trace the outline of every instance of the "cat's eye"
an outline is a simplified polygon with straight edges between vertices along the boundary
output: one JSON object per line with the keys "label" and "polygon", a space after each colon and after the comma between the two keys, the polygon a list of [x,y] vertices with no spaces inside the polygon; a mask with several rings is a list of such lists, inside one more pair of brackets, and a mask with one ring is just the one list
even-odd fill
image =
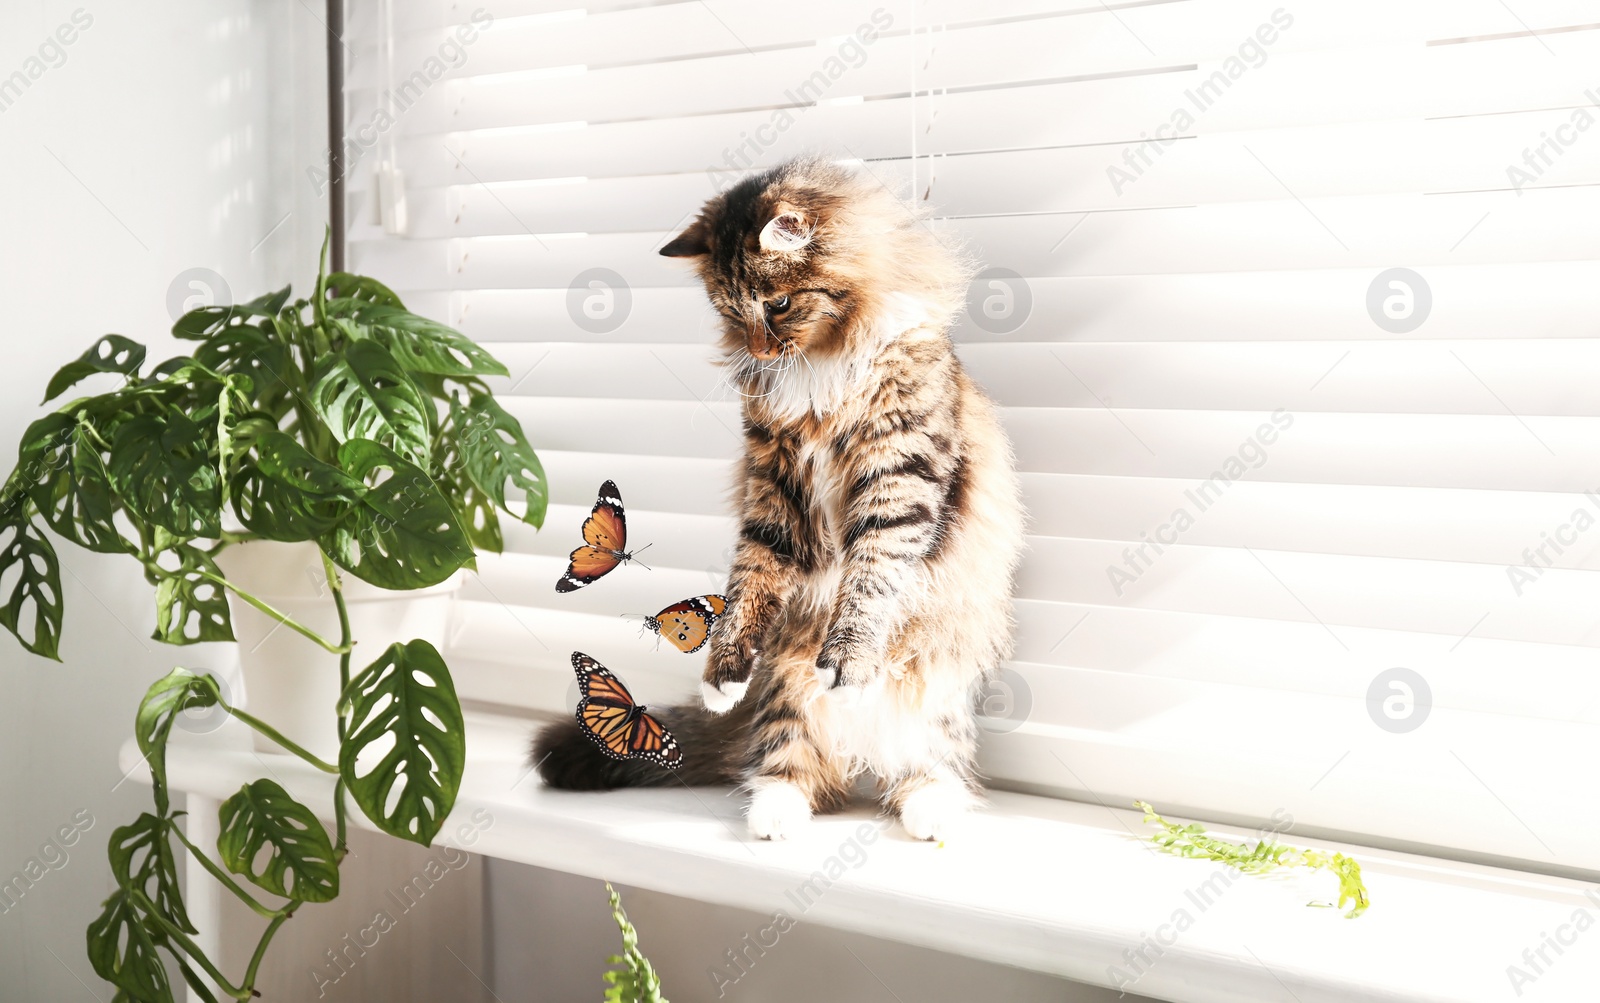
{"label": "cat's eye", "polygon": [[774,315],[783,313],[788,310],[791,304],[790,297],[785,294],[767,302],[766,306],[769,313]]}

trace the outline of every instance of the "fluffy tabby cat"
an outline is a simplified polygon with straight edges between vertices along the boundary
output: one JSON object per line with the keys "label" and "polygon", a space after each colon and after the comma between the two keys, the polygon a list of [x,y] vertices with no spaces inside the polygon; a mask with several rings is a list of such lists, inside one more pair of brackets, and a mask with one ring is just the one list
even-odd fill
{"label": "fluffy tabby cat", "polygon": [[675,775],[642,763],[609,761],[568,721],[549,726],[536,738],[532,755],[548,785],[576,790],[673,783],[743,783],[749,788],[748,828],[758,837],[783,839],[817,813],[842,807],[858,774],[871,773],[883,802],[915,838],[936,839],[979,801],[973,706],[983,683],[1010,651],[1010,590],[1023,536],[1023,515],[1011,452],[992,404],[966,374],[952,350],[947,326],[964,299],[967,270],[909,208],[866,173],[806,158],[748,178],[707,203],[695,221],[660,250],[663,255],[691,259],[722,321],[728,382],[743,396],[744,455],[735,495],[741,535],[729,579],[730,607],[713,634],[702,687],[705,707],[677,707],[659,713],[685,749],[685,767]]}

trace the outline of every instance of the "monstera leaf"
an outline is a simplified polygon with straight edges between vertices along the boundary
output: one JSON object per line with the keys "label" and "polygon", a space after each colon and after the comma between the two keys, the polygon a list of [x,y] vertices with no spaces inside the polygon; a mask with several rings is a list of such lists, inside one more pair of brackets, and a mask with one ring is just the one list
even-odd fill
{"label": "monstera leaf", "polygon": [[353,338],[371,338],[383,344],[402,365],[415,372],[449,376],[507,376],[508,372],[502,364],[480,346],[453,328],[407,311],[397,305],[379,303],[363,304],[352,301],[336,302],[329,305],[330,315],[346,322],[341,328]]}
{"label": "monstera leaf", "polygon": [[255,406],[279,419],[292,408],[295,394],[304,389],[303,379],[293,363],[287,346],[258,325],[236,325],[221,331],[202,344],[196,351],[196,360],[220,373],[243,375],[249,377]]}
{"label": "monstera leaf", "polygon": [[325,284],[327,294],[335,300],[326,307],[330,316],[346,316],[364,304],[376,304],[403,309],[403,304],[399,296],[382,283],[374,279],[345,272],[338,272],[328,275]]}
{"label": "monstera leaf", "polygon": [[[63,612],[59,563],[53,546],[27,516],[26,503],[21,503],[10,521],[0,525],[0,581],[7,579],[15,568],[17,572],[4,607],[0,607],[0,622],[13,633],[27,650],[58,661]],[[31,606],[31,639],[24,634]]]}
{"label": "monstera leaf", "polygon": [[88,956],[92,966],[98,975],[142,1003],[171,1003],[174,999],[168,977],[136,899],[137,891],[122,886],[105,901],[103,911],[89,927],[87,933]]}
{"label": "monstera leaf", "polygon": [[467,475],[474,484],[491,498],[496,506],[507,511],[507,483],[525,492],[526,506],[522,520],[536,527],[542,527],[548,504],[548,485],[541,463],[526,439],[519,422],[503,410],[491,396],[474,394],[466,405],[452,402],[452,421],[455,431],[455,442]]}
{"label": "monstera leaf", "polygon": [[62,367],[49,382],[42,403],[53,399],[88,376],[98,373],[115,372],[131,377],[135,375],[145,362],[146,348],[139,343],[119,335],[111,334],[101,338],[78,359]]}
{"label": "monstera leaf", "polygon": [[119,886],[138,890],[155,905],[157,911],[171,920],[188,934],[197,933],[189,918],[181,895],[175,858],[169,839],[170,819],[143,812],[135,823],[115,829],[110,840],[109,853],[113,874]]}
{"label": "monstera leaf", "polygon": [[234,511],[245,527],[262,538],[286,542],[313,540],[333,529],[344,518],[366,490],[364,485],[338,468],[317,459],[292,436],[272,428],[250,435],[247,461],[238,464],[229,484]]}
{"label": "monstera leaf", "polygon": [[366,582],[386,588],[400,590],[421,588],[440,583],[460,568],[473,566],[473,549],[448,500],[427,473],[374,442],[357,439],[345,443],[339,448],[338,462],[347,474],[363,482],[367,487],[350,514],[320,540],[323,550],[337,563]]}
{"label": "monstera leaf", "polygon": [[159,553],[156,561],[163,571],[158,581],[156,594],[157,624],[153,639],[176,645],[213,641],[234,641],[229,610],[224,589],[217,582],[222,576],[214,561],[206,552],[186,543],[173,542]]}
{"label": "monstera leaf", "polygon": [[217,705],[220,693],[217,684],[207,676],[200,676],[180,666],[151,685],[142,699],[136,717],[135,738],[142,755],[151,772],[159,812],[164,816],[168,807],[166,763],[166,745],[178,714],[189,708],[202,709]]}
{"label": "monstera leaf", "polygon": [[463,469],[451,465],[443,471],[437,482],[453,500],[462,528],[474,549],[500,553],[503,549],[503,540],[498,517],[492,498],[476,486]]}
{"label": "monstera leaf", "polygon": [[376,341],[364,340],[349,345],[343,353],[331,357],[322,364],[312,395],[313,405],[341,444],[367,439],[389,448],[417,465],[427,467],[430,453],[430,418],[419,392],[395,358]]}
{"label": "monstera leaf", "polygon": [[179,537],[217,538],[221,532],[221,484],[205,429],[179,412],[137,415],[119,424],[114,435],[109,468],[117,493],[131,513],[152,524],[164,527]]}
{"label": "monstera leaf", "polygon": [[175,337],[186,340],[204,341],[231,324],[240,323],[251,317],[271,317],[277,315],[288,300],[291,289],[287,286],[277,292],[264,295],[244,304],[221,304],[197,308],[183,315],[174,325],[172,332]]}
{"label": "monstera leaf", "polygon": [[24,434],[18,469],[12,476],[30,478],[30,494],[43,520],[58,534],[87,549],[103,553],[125,553],[134,550],[114,526],[113,518],[117,508],[104,447],[93,439],[94,433],[68,415],[54,414],[35,422]]}
{"label": "monstera leaf", "polygon": [[460,706],[446,664],[432,645],[420,639],[405,644],[395,643],[352,681],[343,698],[349,722],[346,739],[341,748],[339,766],[345,784],[362,810],[383,832],[427,846],[438,833],[455,802],[465,762],[464,725]]}
{"label": "monstera leaf", "polygon": [[226,868],[273,894],[305,902],[331,902],[339,893],[339,871],[329,836],[312,811],[292,798],[280,785],[266,778],[247,784],[221,805],[218,849]]}

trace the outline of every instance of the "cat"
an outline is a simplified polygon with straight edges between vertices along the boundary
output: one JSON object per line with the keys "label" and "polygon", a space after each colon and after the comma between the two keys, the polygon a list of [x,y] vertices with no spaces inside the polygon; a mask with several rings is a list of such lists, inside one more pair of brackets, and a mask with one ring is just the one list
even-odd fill
{"label": "cat", "polygon": [[604,758],[571,720],[548,726],[535,738],[531,759],[548,785],[578,790],[648,785],[742,783],[751,791],[746,823],[756,838],[781,839],[795,835],[813,814],[842,808],[859,774],[871,774],[884,805],[915,839],[941,839],[982,801],[976,763],[975,701],[1011,648],[1011,584],[1024,539],[1024,514],[1010,446],[993,405],[958,362],[947,329],[964,302],[969,272],[960,256],[932,233],[922,217],[865,171],[813,157],[791,161],[747,177],[716,197],[659,253],[692,261],[721,320],[727,382],[742,396],[744,451],[734,494],[740,534],[729,576],[727,611],[714,630],[703,675],[702,706],[669,707],[658,715],[677,735],[686,757],[680,771]]}

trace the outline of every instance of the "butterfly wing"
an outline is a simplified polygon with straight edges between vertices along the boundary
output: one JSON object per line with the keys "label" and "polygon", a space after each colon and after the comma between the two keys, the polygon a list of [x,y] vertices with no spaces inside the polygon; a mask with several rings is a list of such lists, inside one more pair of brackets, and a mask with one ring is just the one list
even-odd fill
{"label": "butterfly wing", "polygon": [[668,768],[677,768],[682,762],[682,750],[669,730],[637,704],[624,684],[612,673],[592,657],[580,652],[573,652],[572,662],[582,693],[576,716],[581,728],[607,756],[618,760],[643,759]]}
{"label": "butterfly wing", "polygon": [[625,552],[627,538],[624,508],[615,482],[607,480],[601,487],[598,498],[590,516],[583,525],[582,534],[585,542],[594,547],[621,552]]}
{"label": "butterfly wing", "polygon": [[572,656],[572,664],[578,679],[582,695],[575,715],[582,729],[610,758],[629,759],[634,720],[641,716],[631,694],[618,678],[592,657],[575,651]]}
{"label": "butterfly wing", "polygon": [[669,606],[654,617],[647,619],[647,623],[683,653],[694,653],[704,646],[716,621],[726,607],[726,599],[719,595],[706,595],[690,598]]}
{"label": "butterfly wing", "polygon": [[595,505],[581,530],[586,544],[573,551],[569,560],[569,567],[556,584],[556,592],[569,593],[592,583],[616,568],[620,562],[619,554],[625,550],[626,542],[625,516],[620,494],[614,482],[608,480],[602,485]]}
{"label": "butterfly wing", "polygon": [[672,733],[653,716],[647,713],[640,713],[633,725],[629,742],[629,758],[640,758],[674,770],[681,765],[683,757],[682,750]]}

